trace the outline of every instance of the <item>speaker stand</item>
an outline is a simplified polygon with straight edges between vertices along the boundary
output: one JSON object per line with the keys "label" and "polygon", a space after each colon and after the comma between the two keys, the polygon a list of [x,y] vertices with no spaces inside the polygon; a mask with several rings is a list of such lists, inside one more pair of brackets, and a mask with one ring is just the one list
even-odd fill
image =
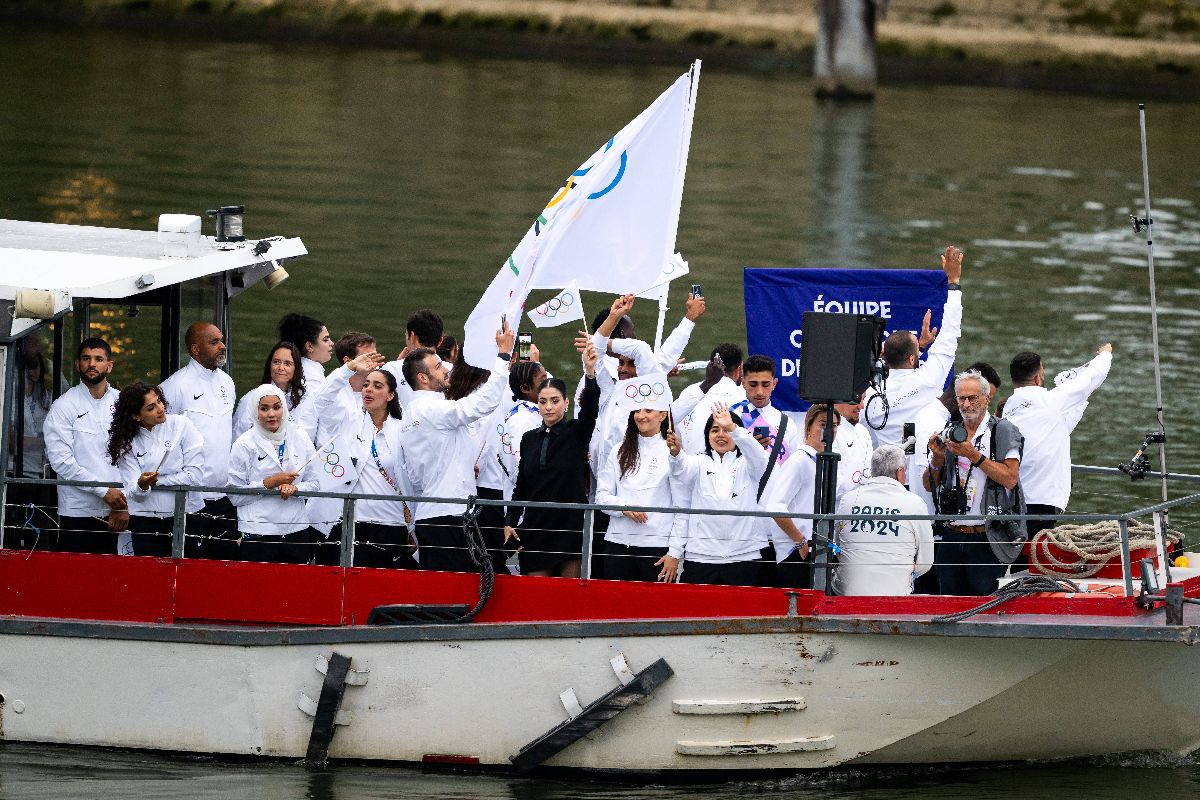
{"label": "speaker stand", "polygon": [[[824,452],[817,453],[814,506],[814,514],[833,514],[835,510],[838,466],[840,455],[832,450],[835,435],[834,418],[835,412],[833,402],[826,404],[826,421],[823,433]],[[830,559],[831,547],[833,540],[833,520],[817,520],[814,525],[813,550],[813,589],[823,590],[827,595],[832,594],[831,579],[833,563]]]}

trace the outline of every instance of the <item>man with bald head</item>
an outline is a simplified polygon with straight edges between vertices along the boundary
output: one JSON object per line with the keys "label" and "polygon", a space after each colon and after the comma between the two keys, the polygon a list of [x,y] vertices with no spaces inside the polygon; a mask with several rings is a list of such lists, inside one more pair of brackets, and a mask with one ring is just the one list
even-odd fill
{"label": "man with bald head", "polygon": [[[208,486],[225,486],[228,481],[228,467],[232,443],[232,418],[236,397],[234,382],[222,368],[226,363],[226,347],[223,334],[217,326],[207,322],[196,322],[187,329],[185,342],[191,361],[160,385],[168,405],[168,413],[187,416],[204,438],[204,462],[201,483]],[[202,493],[205,507],[196,514],[188,516],[186,556],[222,559],[233,559],[236,554],[236,511],[224,493]]]}

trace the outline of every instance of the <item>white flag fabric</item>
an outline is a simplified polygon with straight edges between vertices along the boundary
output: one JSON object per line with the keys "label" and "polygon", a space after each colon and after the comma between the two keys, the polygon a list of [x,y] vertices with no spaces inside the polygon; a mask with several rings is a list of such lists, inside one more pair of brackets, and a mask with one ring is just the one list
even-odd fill
{"label": "white flag fabric", "polygon": [[647,108],[568,176],[566,182],[551,198],[488,287],[465,324],[464,359],[475,367],[490,368],[495,356],[494,334],[503,318],[518,320],[531,289],[555,289],[575,283],[578,288],[615,294],[637,293],[655,285],[675,245],[692,120],[698,62],[693,71],[680,77]]}
{"label": "white flag fabric", "polygon": [[612,401],[626,416],[630,410],[647,409],[669,411],[673,398],[666,374],[660,371],[644,376],[618,381],[613,388]]}
{"label": "white flag fabric", "polygon": [[577,285],[573,282],[551,299],[537,306],[526,315],[537,328],[558,326],[574,320],[585,320],[580,295]]}
{"label": "white flag fabric", "polygon": [[689,274],[689,266],[687,261],[683,259],[681,254],[677,252],[672,255],[664,265],[655,282],[651,287],[637,295],[640,299],[657,300],[667,295],[672,281]]}
{"label": "white flag fabric", "polygon": [[[350,455],[349,440],[344,436],[338,436],[320,448],[311,459],[318,482],[318,490],[326,492],[350,492],[357,483],[359,476],[354,460]],[[343,500],[336,498],[309,498],[306,504],[306,512],[310,524],[327,536],[332,528],[342,516]]]}

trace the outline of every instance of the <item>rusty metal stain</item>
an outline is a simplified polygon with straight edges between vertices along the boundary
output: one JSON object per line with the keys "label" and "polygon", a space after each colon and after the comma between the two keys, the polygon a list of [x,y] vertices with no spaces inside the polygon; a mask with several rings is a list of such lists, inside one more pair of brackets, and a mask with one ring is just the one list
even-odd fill
{"label": "rusty metal stain", "polygon": [[900,662],[893,660],[877,660],[873,661],[856,662],[855,666],[874,667],[880,667],[897,666]]}

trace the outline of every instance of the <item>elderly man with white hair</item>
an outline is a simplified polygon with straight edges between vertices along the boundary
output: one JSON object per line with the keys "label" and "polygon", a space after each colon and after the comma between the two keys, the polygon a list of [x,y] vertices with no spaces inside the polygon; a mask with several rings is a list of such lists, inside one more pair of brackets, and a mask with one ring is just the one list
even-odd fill
{"label": "elderly man with white hair", "polygon": [[[925,488],[933,493],[938,513],[963,517],[948,524],[937,549],[939,589],[942,594],[963,595],[989,595],[997,589],[997,582],[1020,553],[1027,534],[1025,521],[1004,519],[1006,515],[1027,513],[1018,479],[1025,439],[1011,420],[994,418],[988,411],[989,384],[978,371],[968,370],[955,378],[955,396],[962,418],[962,426],[943,437],[939,432],[927,440],[931,458],[922,478]],[[993,519],[985,523],[981,517],[986,514]]]}
{"label": "elderly man with white hair", "polygon": [[928,513],[924,501],[905,488],[907,457],[902,448],[894,445],[884,445],[874,451],[871,458],[871,476],[844,496],[837,508],[837,514],[868,517],[864,519],[838,520],[835,524],[835,540],[840,548],[839,565],[833,579],[833,590],[840,595],[898,596],[911,594],[915,578],[927,572],[933,564],[934,550],[932,527],[929,520],[901,520],[888,518],[897,515],[922,515]]}

